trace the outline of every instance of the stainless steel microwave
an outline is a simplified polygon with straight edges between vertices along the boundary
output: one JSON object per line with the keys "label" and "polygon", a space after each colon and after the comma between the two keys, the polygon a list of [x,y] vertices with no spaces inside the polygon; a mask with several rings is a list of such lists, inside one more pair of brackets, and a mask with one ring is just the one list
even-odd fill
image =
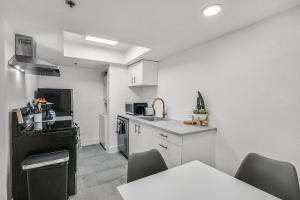
{"label": "stainless steel microwave", "polygon": [[146,102],[129,102],[125,103],[125,110],[127,114],[134,115],[144,115],[145,107],[149,106],[148,105]]}

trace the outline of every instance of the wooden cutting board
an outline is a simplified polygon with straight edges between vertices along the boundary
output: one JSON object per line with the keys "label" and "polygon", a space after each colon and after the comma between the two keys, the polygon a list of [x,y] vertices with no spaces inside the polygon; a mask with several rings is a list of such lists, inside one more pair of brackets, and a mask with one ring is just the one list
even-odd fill
{"label": "wooden cutting board", "polygon": [[195,121],[190,120],[186,120],[182,122],[185,124],[190,125],[197,125],[197,122]]}

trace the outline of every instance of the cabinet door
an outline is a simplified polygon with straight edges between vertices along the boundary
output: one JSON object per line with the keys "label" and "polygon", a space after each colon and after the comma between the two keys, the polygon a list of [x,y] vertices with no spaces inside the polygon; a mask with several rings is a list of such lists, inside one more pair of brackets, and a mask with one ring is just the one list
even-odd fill
{"label": "cabinet door", "polygon": [[133,86],[134,84],[134,66],[130,66],[129,68],[128,66],[128,86]]}
{"label": "cabinet door", "polygon": [[134,75],[133,82],[134,80],[134,85],[143,85],[143,63],[141,62],[139,63],[137,63],[134,67]]}
{"label": "cabinet door", "polygon": [[128,67],[128,86],[138,86],[143,84],[143,63],[139,62],[140,63],[136,63]]}
{"label": "cabinet door", "polygon": [[139,144],[138,148],[139,152],[147,151],[152,149],[152,129],[151,127],[139,124],[138,126]]}
{"label": "cabinet door", "polygon": [[153,148],[157,149],[162,155],[165,160],[169,162],[173,165],[176,166],[181,164],[182,162],[182,150],[181,146],[171,143],[167,140],[160,138],[156,136],[153,136]]}
{"label": "cabinet door", "polygon": [[129,126],[129,154],[143,152],[152,149],[152,128],[139,123],[133,122],[135,121],[130,121]]}
{"label": "cabinet door", "polygon": [[129,155],[133,153],[137,153],[138,151],[138,147],[139,143],[138,139],[137,127],[136,123],[135,123],[131,121],[129,123]]}
{"label": "cabinet door", "polygon": [[145,60],[143,62],[143,72],[142,70],[143,76],[143,85],[157,85],[158,79],[158,63],[156,62]]}

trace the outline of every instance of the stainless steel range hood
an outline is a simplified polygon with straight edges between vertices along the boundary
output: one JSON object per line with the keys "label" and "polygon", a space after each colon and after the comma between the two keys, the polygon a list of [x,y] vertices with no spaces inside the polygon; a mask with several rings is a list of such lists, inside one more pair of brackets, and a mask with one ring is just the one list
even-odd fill
{"label": "stainless steel range hood", "polygon": [[8,64],[18,70],[22,72],[27,73],[38,75],[47,76],[55,76],[59,77],[60,76],[60,72],[59,67],[46,62],[37,58],[36,57],[36,44],[33,38],[32,37],[16,34],[15,37],[15,55],[9,60]]}

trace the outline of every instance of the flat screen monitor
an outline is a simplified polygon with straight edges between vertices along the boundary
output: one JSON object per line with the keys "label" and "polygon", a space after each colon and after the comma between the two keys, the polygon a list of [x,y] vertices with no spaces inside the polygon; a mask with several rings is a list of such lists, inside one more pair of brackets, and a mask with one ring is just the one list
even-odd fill
{"label": "flat screen monitor", "polygon": [[35,95],[36,98],[40,98],[44,97],[48,103],[49,102],[54,103],[53,108],[53,109],[56,113],[56,116],[72,116],[73,111],[72,98],[73,93],[72,89],[64,89],[44,88],[38,88],[38,89]]}

